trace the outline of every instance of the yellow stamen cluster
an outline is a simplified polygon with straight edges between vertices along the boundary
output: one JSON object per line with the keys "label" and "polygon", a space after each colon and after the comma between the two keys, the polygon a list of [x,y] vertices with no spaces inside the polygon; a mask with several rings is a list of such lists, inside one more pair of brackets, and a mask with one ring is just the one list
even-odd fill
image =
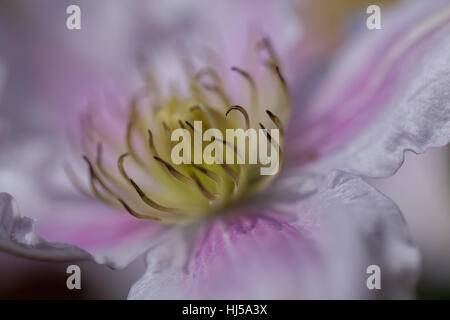
{"label": "yellow stamen cluster", "polygon": [[[269,143],[273,143],[268,129],[275,128],[280,130],[279,155],[281,161],[284,124],[289,115],[289,98],[288,89],[273,48],[267,39],[263,39],[256,48],[267,57],[263,64],[267,70],[257,83],[249,72],[237,67],[230,68],[246,82],[249,89],[242,100],[248,101],[248,109],[235,102],[227,93],[219,73],[210,66],[195,73],[187,72],[190,93],[186,96],[173,92],[165,99],[159,99],[160,93],[155,87],[155,78],[150,75],[144,90],[140,91],[129,104],[127,120],[124,124],[124,139],[116,139],[105,133],[87,117],[82,122],[83,137],[81,147],[89,174],[89,187],[84,187],[71,170],[67,170],[68,175],[74,185],[82,192],[99,199],[106,204],[126,211],[137,218],[160,220],[169,223],[187,219],[199,218],[215,212],[262,188],[269,183],[273,176],[261,176],[260,171],[261,164],[185,164],[175,165],[171,160],[171,150],[175,143],[171,141],[171,133],[174,129],[183,128],[194,133],[193,121],[202,121],[204,129],[215,128],[224,133],[226,129],[251,128],[261,128],[265,130]],[[149,107],[143,108],[139,104],[142,94],[153,97],[153,104]],[[230,141],[215,141],[224,144],[224,148],[229,148],[236,153],[236,146]],[[259,101],[272,105],[271,110],[260,107]]]}

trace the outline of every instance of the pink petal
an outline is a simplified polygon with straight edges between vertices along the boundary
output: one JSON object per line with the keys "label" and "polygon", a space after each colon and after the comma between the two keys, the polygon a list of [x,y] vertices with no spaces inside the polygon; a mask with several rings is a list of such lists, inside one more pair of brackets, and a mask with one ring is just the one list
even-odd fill
{"label": "pink petal", "polygon": [[361,32],[360,36],[351,44],[338,60],[335,67],[321,87],[304,114],[303,122],[298,125],[298,130],[293,130],[290,142],[287,143],[289,156],[300,164],[313,160],[319,160],[313,169],[324,172],[337,169],[368,176],[379,177],[393,174],[403,161],[403,154],[407,149],[421,154],[429,147],[446,145],[450,140],[450,109],[448,85],[450,78],[450,37],[448,32],[450,24],[450,8],[437,1],[431,6],[422,2],[409,2],[390,16],[386,15],[383,19],[383,30]]}
{"label": "pink petal", "polygon": [[[131,288],[129,299],[205,298],[210,299],[350,298],[412,298],[418,267],[418,253],[412,244],[403,218],[397,207],[389,200],[358,178],[335,171],[320,183],[318,178],[307,178],[280,182],[276,190],[270,190],[271,196],[265,195],[254,207],[241,210],[243,215],[229,216],[209,224],[185,226],[173,230],[161,244],[147,254],[148,272]],[[366,287],[367,267],[374,264],[380,266],[382,274],[382,289],[371,291]],[[275,195],[277,191],[286,195],[288,190],[295,196],[278,199]]]}

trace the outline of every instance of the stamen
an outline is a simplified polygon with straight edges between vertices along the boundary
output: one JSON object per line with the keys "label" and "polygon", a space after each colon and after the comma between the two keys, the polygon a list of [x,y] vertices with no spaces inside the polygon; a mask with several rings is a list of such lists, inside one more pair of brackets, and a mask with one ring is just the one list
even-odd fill
{"label": "stamen", "polygon": [[[213,137],[212,137],[211,141],[213,142],[217,140],[223,144],[225,148],[229,148],[233,150],[234,154],[242,160],[244,159],[240,153],[238,152],[238,148],[235,144],[225,140],[219,138]],[[241,163],[239,166],[242,167]]]}
{"label": "stamen", "polygon": [[84,134],[80,136],[80,148],[82,152],[83,153],[88,155],[91,156],[91,145],[93,142],[93,136],[89,126],[87,126],[85,118],[85,115],[80,115],[79,119],[80,123],[80,129]]}
{"label": "stamen", "polygon": [[261,128],[262,129],[263,129],[267,137],[269,143],[271,143],[272,138],[269,132],[264,126],[262,123],[259,123],[259,124]]}
{"label": "stamen", "polygon": [[146,85],[145,90],[146,92],[150,92],[153,97],[154,97],[154,101],[158,104],[162,100],[160,96],[160,89],[158,88],[158,84],[155,76],[151,70],[152,69],[148,60],[143,54],[138,54],[136,58],[138,69]]}
{"label": "stamen", "polygon": [[281,71],[279,60],[273,47],[269,39],[265,38],[257,44],[257,49],[266,51],[269,57],[270,58],[262,63],[275,73],[279,81],[284,93],[286,101],[282,103],[283,107],[283,118],[286,118],[288,115],[290,105],[289,100],[289,91],[287,83]]}
{"label": "stamen", "polygon": [[167,212],[174,212],[179,211],[179,209],[171,208],[163,206],[150,199],[135,182],[134,180],[130,178],[125,169],[123,164],[124,160],[128,155],[129,154],[123,154],[119,157],[118,162],[118,167],[121,174],[125,180],[129,181],[140,197],[144,203],[156,210]]}
{"label": "stamen", "polygon": [[185,122],[189,127],[191,129],[193,133],[197,133],[201,136],[203,134],[196,129],[195,128],[189,121],[185,121]]}
{"label": "stamen", "polygon": [[192,184],[192,180],[187,177],[175,169],[167,162],[157,156],[154,156],[154,159],[158,161],[164,165],[167,169],[170,174],[175,178],[180,181],[187,184]]}
{"label": "stamen", "polygon": [[126,144],[130,154],[133,158],[140,166],[145,167],[145,163],[141,160],[136,151],[132,143],[132,130],[134,126],[133,122],[131,121],[130,121],[127,126],[126,140]]}
{"label": "stamen", "polygon": [[258,107],[258,95],[256,83],[249,73],[242,69],[234,66],[230,69],[236,72],[242,76],[246,79],[250,86],[251,95],[251,99],[252,111],[256,114]]}
{"label": "stamen", "polygon": [[276,64],[275,69],[276,73],[281,83],[284,90],[287,91],[288,91],[287,83],[283,75],[282,74],[280,67],[277,65]]}
{"label": "stamen", "polygon": [[154,156],[158,156],[158,152],[157,154],[156,148],[154,144],[153,137],[153,135],[150,129],[148,129],[148,134],[149,140],[148,138],[149,146],[151,152]]}
{"label": "stamen", "polygon": [[279,60],[275,51],[269,39],[267,38],[263,38],[257,45],[257,49],[261,50],[263,49],[268,53],[269,59],[269,60],[264,61],[264,64],[269,68],[275,71],[280,81],[285,92],[288,90],[287,84],[279,66]]}
{"label": "stamen", "polygon": [[190,127],[193,132],[195,132],[194,126],[188,121],[185,121],[186,124]]}
{"label": "stamen", "polygon": [[165,123],[167,122],[162,121],[162,125],[164,129],[166,132],[167,133],[170,135],[170,130],[167,124]]}
{"label": "stamen", "polygon": [[118,198],[116,199],[120,202],[127,212],[134,216],[134,217],[142,219],[148,219],[160,221],[161,219],[161,218],[146,214],[139,213],[134,210],[124,201],[120,198]]}
{"label": "stamen", "polygon": [[205,168],[203,168],[195,164],[192,164],[192,166],[198,170],[216,183],[217,186],[219,186],[221,181],[221,177],[219,175],[212,171]]}
{"label": "stamen", "polygon": [[195,76],[195,78],[198,82],[202,77],[210,75],[214,83],[212,84],[204,84],[206,83],[200,84],[203,88],[216,93],[223,102],[225,105],[229,105],[229,99],[225,93],[222,84],[220,80],[220,77],[217,72],[213,69],[209,67],[199,71]]}
{"label": "stamen", "polygon": [[119,156],[117,164],[118,165],[118,169],[123,178],[128,181],[129,179],[129,177],[125,170],[123,163],[125,158],[130,155],[127,153],[125,153]]}
{"label": "stamen", "polygon": [[92,116],[88,113],[80,115],[79,122],[80,120],[80,126],[81,130],[86,134],[84,136],[88,138],[89,142],[93,140],[92,127]]}
{"label": "stamen", "polygon": [[269,60],[265,61],[265,63],[268,67],[272,67],[273,68],[279,64],[278,62],[278,58],[274,49],[269,39],[265,37],[258,43],[257,44],[257,49],[261,50],[265,50],[268,54],[269,58]]}
{"label": "stamen", "polygon": [[83,156],[83,158],[87,163],[88,164],[90,173],[94,179],[98,181],[104,190],[108,192],[110,195],[115,196],[115,194],[105,183],[95,171],[93,166],[89,159],[85,156]]}
{"label": "stamen", "polygon": [[100,193],[95,184],[95,181],[97,181],[107,193],[116,198],[117,196],[104,182],[96,173],[90,161],[87,157],[88,156],[83,156],[83,158],[87,163],[89,168],[90,180],[91,189],[94,195],[102,201],[110,205],[115,206],[115,205],[111,200]]}
{"label": "stamen", "polygon": [[102,158],[103,152],[102,144],[100,141],[97,145],[97,151],[96,164],[101,174],[107,179],[111,182],[116,184],[120,184],[120,183],[116,177],[106,170],[103,166]]}
{"label": "stamen", "polygon": [[207,190],[194,173],[191,176],[195,183],[195,184],[203,195],[204,196],[209,200],[212,201],[216,200],[216,196]]}
{"label": "stamen", "polygon": [[195,79],[198,80],[205,76],[209,76],[214,80],[215,84],[221,84],[220,78],[218,74],[214,69],[210,67],[207,67],[199,71],[195,74]]}
{"label": "stamen", "polygon": [[97,166],[101,166],[102,162],[102,144],[100,141],[97,145],[97,156],[96,160]]}
{"label": "stamen", "polygon": [[[215,121],[214,120],[211,115],[203,106],[199,105],[195,105],[195,106],[189,108],[190,112],[200,111],[207,119],[207,123],[205,124],[209,127],[211,127],[215,126]],[[212,125],[213,123],[214,125]]]}
{"label": "stamen", "polygon": [[274,114],[269,110],[266,110],[266,112],[272,121],[277,127],[280,131],[280,133],[281,139],[284,135],[284,129],[282,121]]}
{"label": "stamen", "polygon": [[[277,173],[278,171],[279,173],[282,163],[283,155],[282,150],[279,144],[275,140],[274,142],[275,146],[278,150],[279,165]],[[265,131],[269,144],[272,144],[272,138],[269,132],[270,131],[266,129],[262,123],[259,123],[260,127]],[[273,175],[269,176],[271,177],[275,176]]]}
{"label": "stamen", "polygon": [[224,171],[230,178],[233,181],[234,185],[234,191],[235,195],[238,191],[239,187],[239,178],[237,174],[231,167],[226,164],[220,164],[220,165]]}
{"label": "stamen", "polygon": [[246,110],[242,107],[238,105],[235,105],[231,107],[226,111],[225,115],[228,116],[228,115],[232,110],[236,110],[238,111],[244,116],[245,120],[245,125],[246,129],[249,129],[250,127],[250,122],[248,114]]}
{"label": "stamen", "polygon": [[178,121],[180,128],[185,129],[186,129],[186,128],[181,120],[178,120]]}
{"label": "stamen", "polygon": [[203,88],[212,92],[216,93],[223,102],[223,103],[225,106],[230,104],[230,100],[229,99],[221,88],[217,86],[203,85]]}
{"label": "stamen", "polygon": [[[84,133],[80,144],[77,140],[77,146],[81,148],[89,168],[89,180],[85,188],[69,168],[64,168],[73,185],[81,192],[100,199],[104,203],[118,208],[138,218],[158,220],[172,222],[185,215],[193,218],[217,208],[225,206],[248,193],[253,193],[266,185],[274,178],[274,174],[262,177],[258,171],[263,164],[258,161],[255,168],[245,161],[252,149],[246,146],[242,151],[235,140],[224,139],[229,129],[247,130],[258,125],[264,130],[264,135],[257,137],[270,141],[266,145],[272,153],[277,146],[281,166],[282,153],[280,148],[284,135],[284,126],[289,116],[289,101],[288,86],[279,66],[279,61],[275,51],[269,40],[265,38],[258,45],[264,64],[268,69],[263,75],[262,84],[266,85],[268,79],[276,92],[274,105],[279,105],[279,109],[274,109],[276,116],[271,110],[265,110],[272,123],[269,128],[277,128],[280,132],[280,141],[274,141],[279,135],[266,129],[262,123],[267,120],[255,120],[260,114],[258,99],[261,99],[257,80],[250,72],[235,66],[231,67],[231,71],[236,72],[247,83],[240,83],[246,88],[245,105],[236,105],[230,101],[220,73],[212,67],[205,68],[196,73],[191,70],[186,71],[189,89],[187,97],[173,87],[166,101],[159,95],[155,75],[143,72],[146,83],[139,89],[120,116],[120,125],[126,125],[126,136],[120,141],[116,141],[93,123],[90,114],[83,115],[79,122]],[[222,134],[219,138],[212,137],[212,142],[219,143],[221,163],[205,164],[189,164],[175,165],[170,158],[170,147],[175,145],[170,139],[173,130],[181,128],[197,135],[197,120],[204,122],[202,128],[219,130]],[[168,191],[186,193],[168,198],[152,193],[152,184],[145,183],[147,178],[163,184]],[[110,155],[120,154],[117,160],[117,169],[112,168]],[[144,109],[144,103],[152,106],[151,110]],[[137,172],[135,179],[129,177],[127,170],[133,175]],[[237,110],[243,117],[235,114],[228,115]],[[125,159],[129,155],[131,159],[125,165]],[[169,204],[180,208],[165,206],[164,202]],[[266,98],[273,98],[270,93]],[[152,163],[151,157],[157,161]]]}
{"label": "stamen", "polygon": [[230,68],[232,69],[231,70],[236,72],[244,77],[249,83],[252,89],[253,90],[257,89],[254,81],[250,74],[242,69],[234,66]]}
{"label": "stamen", "polygon": [[179,211],[179,209],[167,207],[161,205],[154,201],[149,198],[135,182],[134,180],[130,178],[129,180],[132,185],[144,203],[153,208],[160,211],[169,212],[175,212]]}

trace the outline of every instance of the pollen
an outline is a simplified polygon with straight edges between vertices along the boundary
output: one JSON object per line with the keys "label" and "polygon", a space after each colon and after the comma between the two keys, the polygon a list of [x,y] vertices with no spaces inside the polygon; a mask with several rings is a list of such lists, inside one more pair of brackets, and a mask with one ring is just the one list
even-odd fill
{"label": "pollen", "polygon": [[[186,90],[182,93],[174,89],[165,95],[158,87],[155,74],[146,70],[145,85],[133,95],[123,113],[111,112],[113,121],[93,116],[90,112],[82,115],[79,127],[80,137],[73,145],[76,151],[85,162],[88,182],[83,183],[78,171],[66,167],[67,175],[75,187],[84,194],[140,219],[151,219],[169,223],[206,217],[218,212],[223,212],[225,208],[263,189],[271,182],[275,175],[261,175],[260,170],[262,163],[196,163],[175,164],[171,158],[171,151],[175,144],[171,139],[172,131],[181,128],[194,134],[196,129],[193,124],[200,120],[204,129],[216,129],[223,133],[228,129],[264,129],[270,147],[277,147],[281,167],[284,130],[290,112],[289,91],[273,46],[268,39],[264,39],[256,45],[255,56],[265,56],[259,68],[254,73],[242,67],[230,66],[229,73],[226,78],[212,66],[203,67],[194,72],[189,68],[185,69]],[[235,142],[213,139],[212,143],[218,143],[238,157],[248,158],[253,149],[247,142],[245,151],[238,152]],[[272,139],[268,129],[278,129],[280,133],[279,142]],[[236,85],[227,86],[231,77]]]}

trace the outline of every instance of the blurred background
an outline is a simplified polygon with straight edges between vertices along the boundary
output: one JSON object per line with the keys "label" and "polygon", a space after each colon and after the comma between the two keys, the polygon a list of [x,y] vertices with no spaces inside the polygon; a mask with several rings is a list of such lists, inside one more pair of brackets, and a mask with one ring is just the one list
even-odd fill
{"label": "blurred background", "polygon": [[450,299],[450,293],[450,157],[450,147],[431,149],[422,155],[406,153],[405,162],[396,175],[387,179],[379,180],[370,180],[371,184],[390,197],[399,206],[405,216],[411,231],[413,239],[420,250],[422,255],[422,272],[418,288],[418,298],[431,299]]}
{"label": "blurred background", "polygon": [[[217,15],[226,14],[214,1],[135,1],[1,0],[0,5],[0,154],[3,146],[13,144],[18,151],[28,137],[39,133],[54,119],[36,111],[51,108],[58,109],[65,100],[73,104],[81,103],[78,93],[95,91],[98,83],[113,81],[125,89],[136,85],[136,55],[143,51],[162,56],[179,43],[185,41],[206,21],[213,21]],[[417,292],[419,298],[450,298],[450,147],[430,150],[424,155],[407,154],[405,163],[395,176],[382,180],[372,179],[368,181],[395,201],[404,213],[414,240],[420,249],[423,257],[423,268]],[[107,267],[86,262],[79,264],[82,270],[82,290],[66,290],[66,269],[69,264],[33,261],[0,252],[0,299],[124,299],[132,285],[144,271],[145,265],[141,258],[123,270],[112,270]],[[303,58],[325,67],[353,31],[355,24],[366,18],[365,8],[373,1],[357,0],[323,1],[309,0],[279,1],[289,7],[296,31],[290,33],[291,37],[302,37],[302,41],[310,43],[309,49],[302,52]],[[67,16],[66,7],[74,3],[82,8],[82,30],[68,31],[65,26]],[[376,1],[385,13],[399,5],[400,1]]]}

